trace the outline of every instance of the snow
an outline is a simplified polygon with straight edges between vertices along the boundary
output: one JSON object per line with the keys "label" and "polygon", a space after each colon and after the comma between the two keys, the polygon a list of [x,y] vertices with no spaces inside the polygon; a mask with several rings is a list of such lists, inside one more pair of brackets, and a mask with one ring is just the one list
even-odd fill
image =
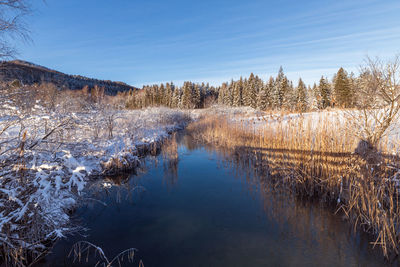
{"label": "snow", "polygon": [[[158,144],[172,132],[184,128],[189,121],[189,115],[181,111],[164,108],[152,108],[141,110],[95,110],[78,113],[63,113],[58,111],[50,112],[37,103],[30,112],[23,112],[8,102],[7,106],[0,107],[0,243],[7,243],[11,248],[28,247],[33,250],[39,250],[44,247],[37,241],[52,240],[62,237],[75,229],[70,223],[69,211],[79,202],[84,193],[85,186],[96,177],[134,168],[139,164],[140,151]],[[26,134],[24,148],[20,148],[24,140]],[[110,184],[104,183],[105,188]]]}

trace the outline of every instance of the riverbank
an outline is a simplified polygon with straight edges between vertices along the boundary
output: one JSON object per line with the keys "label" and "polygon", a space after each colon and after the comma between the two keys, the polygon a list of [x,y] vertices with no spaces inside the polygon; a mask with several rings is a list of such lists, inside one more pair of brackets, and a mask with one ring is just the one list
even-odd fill
{"label": "riverbank", "polygon": [[67,234],[78,230],[79,226],[70,224],[70,211],[85,197],[83,191],[89,180],[107,175],[114,175],[120,172],[131,170],[138,166],[140,157],[159,149],[164,139],[174,132],[183,129],[191,119],[185,112],[163,108],[156,108],[137,110],[95,109],[80,113],[51,111],[38,104],[25,113],[10,103],[4,105],[1,111],[0,146],[0,169],[0,240],[5,256],[4,261],[23,265],[25,260],[35,261],[48,251],[48,245]]}

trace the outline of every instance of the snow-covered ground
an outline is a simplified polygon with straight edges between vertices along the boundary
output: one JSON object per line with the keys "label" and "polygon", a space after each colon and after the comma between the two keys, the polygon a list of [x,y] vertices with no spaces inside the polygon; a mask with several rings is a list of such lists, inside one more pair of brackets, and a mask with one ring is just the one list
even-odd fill
{"label": "snow-covered ground", "polygon": [[22,111],[11,103],[4,102],[0,111],[0,244],[11,250],[21,247],[39,251],[43,248],[42,240],[54,240],[75,229],[69,223],[69,212],[77,203],[82,196],[85,186],[91,178],[133,168],[139,163],[139,158],[144,152],[152,149],[172,132],[184,128],[190,119],[189,115],[181,111],[162,108],[153,108],[142,110],[130,110],[99,109],[78,113],[51,111],[41,106],[39,102],[30,111]]}

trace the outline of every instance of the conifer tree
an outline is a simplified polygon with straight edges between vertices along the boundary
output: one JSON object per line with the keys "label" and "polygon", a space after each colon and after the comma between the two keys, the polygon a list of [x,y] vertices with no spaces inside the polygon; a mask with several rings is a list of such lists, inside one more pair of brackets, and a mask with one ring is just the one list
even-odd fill
{"label": "conifer tree", "polygon": [[302,112],[306,111],[308,107],[307,98],[307,88],[301,78],[300,77],[298,84],[298,85],[296,88],[296,94],[295,92],[296,98],[296,102],[297,110],[301,112]]}
{"label": "conifer tree", "polygon": [[234,85],[233,102],[233,106],[237,107],[242,106],[242,97],[243,85],[242,76],[239,81],[237,81]]}
{"label": "conifer tree", "polygon": [[327,79],[326,79],[322,76],[319,82],[318,91],[319,91],[320,101],[320,107],[323,109],[327,108],[327,107],[331,106],[331,87]]}
{"label": "conifer tree", "polygon": [[201,94],[200,89],[198,84],[197,84],[195,85],[194,86],[193,94],[192,97],[192,101],[194,108],[200,108],[201,100]]}
{"label": "conifer tree", "polygon": [[263,89],[259,91],[257,98],[257,109],[262,110],[266,110],[268,105],[267,94],[266,95],[266,91],[263,87]]}
{"label": "conifer tree", "polygon": [[271,76],[269,79],[268,83],[265,85],[265,89],[267,102],[267,108],[273,108],[273,97],[275,82],[274,78]]}
{"label": "conifer tree", "polygon": [[288,85],[285,91],[284,90],[283,103],[283,108],[287,110],[292,110],[296,109],[297,105],[297,98],[296,91],[293,85],[293,82],[289,80],[286,78]]}
{"label": "conifer tree", "polygon": [[245,87],[243,99],[243,103],[245,106],[249,106],[255,108],[257,107],[257,81],[253,73],[251,73],[249,78]]}
{"label": "conifer tree", "polygon": [[156,104],[161,105],[166,105],[167,102],[166,91],[165,87],[163,83],[162,82],[159,88],[159,92],[158,94],[159,96],[158,103]]}
{"label": "conifer tree", "polygon": [[179,88],[175,88],[173,91],[173,94],[171,104],[172,108],[178,108],[181,101],[180,100],[180,90]]}
{"label": "conifer tree", "polygon": [[192,86],[190,82],[184,82],[183,89],[183,93],[182,97],[181,102],[182,107],[186,109],[192,108]]}
{"label": "conifer tree", "polygon": [[320,109],[321,107],[321,100],[319,88],[315,82],[314,82],[313,86],[310,89],[309,97],[310,109],[314,110],[316,109]]}
{"label": "conifer tree", "polygon": [[226,90],[227,84],[225,83],[224,82],[220,88],[219,87],[218,98],[218,103],[219,105],[223,105],[227,104],[225,102],[226,99],[225,94],[227,93]]}
{"label": "conifer tree", "polygon": [[281,109],[283,106],[285,102],[286,96],[286,94],[289,90],[289,82],[287,78],[284,74],[282,66],[281,66],[278,73],[277,77],[275,81],[273,101],[274,108],[276,108]]}
{"label": "conifer tree", "polygon": [[350,107],[353,101],[350,83],[348,76],[346,72],[343,68],[340,68],[336,75],[334,82],[334,88],[336,104],[341,107],[346,107],[344,108]]}
{"label": "conifer tree", "polygon": [[232,79],[230,83],[226,88],[225,97],[224,101],[225,105],[232,106],[233,106],[233,97],[234,99],[233,90],[233,83],[234,83]]}
{"label": "conifer tree", "polygon": [[172,100],[173,94],[172,87],[170,83],[166,83],[165,103],[164,104],[168,107],[172,107]]}

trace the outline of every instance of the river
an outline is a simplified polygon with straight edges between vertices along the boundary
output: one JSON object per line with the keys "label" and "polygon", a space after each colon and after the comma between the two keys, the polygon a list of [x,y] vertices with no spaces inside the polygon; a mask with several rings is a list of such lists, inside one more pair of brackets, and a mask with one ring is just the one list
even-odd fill
{"label": "river", "polygon": [[73,255],[68,256],[72,246],[77,241],[85,240],[101,247],[109,259],[128,248],[137,248],[133,263],[128,263],[126,257],[120,266],[139,266],[140,259],[146,266],[328,266],[384,266],[385,262],[378,248],[372,249],[370,237],[359,232],[355,233],[340,213],[335,215],[333,210],[319,204],[295,199],[289,195],[270,190],[260,177],[227,160],[230,156],[215,149],[195,144],[188,136],[178,138],[176,155],[172,158],[161,155],[146,160],[144,169],[137,173],[111,180],[94,183],[88,190],[86,204],[76,210],[73,215],[73,223],[88,229],[58,242],[51,253],[37,266],[93,266],[99,258],[91,249],[87,263],[85,253],[80,262],[73,262]]}

